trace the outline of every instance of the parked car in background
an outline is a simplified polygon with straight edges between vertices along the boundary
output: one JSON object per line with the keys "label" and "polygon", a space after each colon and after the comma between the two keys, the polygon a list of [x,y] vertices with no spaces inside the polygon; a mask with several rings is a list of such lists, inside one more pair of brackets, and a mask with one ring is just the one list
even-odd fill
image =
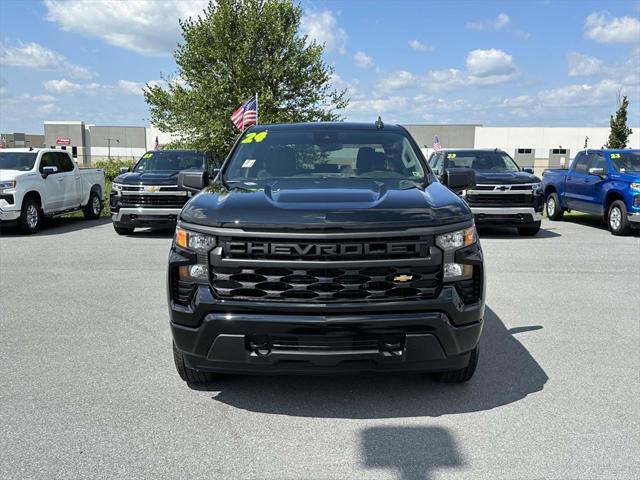
{"label": "parked car in background", "polygon": [[532,170],[520,168],[506,152],[498,149],[445,149],[433,153],[428,163],[440,179],[447,170],[457,168],[472,168],[476,175],[476,186],[460,193],[469,205],[474,215],[476,226],[495,226],[516,227],[520,235],[536,236],[540,228],[544,205],[540,178],[534,175]]}
{"label": "parked car in background", "polygon": [[213,162],[207,153],[191,150],[156,150],[146,152],[129,172],[125,168],[123,173],[114,179],[110,199],[113,225],[116,232],[121,235],[131,234],[136,227],[174,227],[179,213],[191,194],[178,188],[177,177],[180,171],[188,169],[205,170],[212,174],[214,166]]}
{"label": "parked car in background", "polygon": [[67,151],[54,149],[14,148],[0,150],[0,221],[17,223],[22,233],[31,234],[37,232],[41,226],[43,217],[63,214],[79,210],[83,211],[85,218],[94,219],[99,217],[102,209],[105,192],[105,175],[101,169],[79,169]]}
{"label": "parked car in background", "polygon": [[561,220],[565,211],[573,210],[602,216],[612,234],[617,235],[627,235],[632,228],[640,228],[640,150],[610,150],[606,149],[596,150],[589,149],[578,152],[569,169],[546,169],[543,174],[543,188],[546,201],[547,216],[552,220]]}
{"label": "parked car in background", "polygon": [[376,371],[385,372],[430,372],[443,382],[465,382],[473,376],[478,359],[478,344],[483,324],[485,290],[483,256],[468,205],[450,190],[468,189],[475,184],[474,171],[459,168],[447,174],[445,186],[436,180],[410,134],[401,126],[378,123],[374,124],[322,123],[253,126],[242,135],[213,183],[204,172],[181,171],[178,184],[198,192],[182,209],[168,261],[168,293],[176,368],[183,380],[193,383],[210,381],[213,373],[322,373]]}

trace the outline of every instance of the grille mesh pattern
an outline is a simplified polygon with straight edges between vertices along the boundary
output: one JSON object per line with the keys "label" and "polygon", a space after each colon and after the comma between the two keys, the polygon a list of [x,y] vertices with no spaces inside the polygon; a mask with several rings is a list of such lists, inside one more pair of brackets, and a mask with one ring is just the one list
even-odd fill
{"label": "grille mesh pattern", "polygon": [[436,298],[440,291],[441,281],[441,268],[437,265],[428,267],[397,267],[335,268],[264,268],[212,267],[211,271],[213,288],[216,295],[222,299],[320,303],[390,301]]}
{"label": "grille mesh pattern", "polygon": [[182,195],[178,196],[170,195],[123,195],[119,206],[147,206],[170,207],[180,208],[185,204],[189,197]]}
{"label": "grille mesh pattern", "polygon": [[335,352],[344,351],[379,351],[382,347],[383,343],[392,343],[401,348],[404,343],[404,335],[389,336],[385,337],[375,336],[338,337],[306,335],[279,335],[270,337],[270,342],[274,350],[285,351]]}
{"label": "grille mesh pattern", "polygon": [[528,194],[482,194],[478,195],[468,194],[466,198],[467,203],[471,206],[533,206],[533,200],[532,195]]}

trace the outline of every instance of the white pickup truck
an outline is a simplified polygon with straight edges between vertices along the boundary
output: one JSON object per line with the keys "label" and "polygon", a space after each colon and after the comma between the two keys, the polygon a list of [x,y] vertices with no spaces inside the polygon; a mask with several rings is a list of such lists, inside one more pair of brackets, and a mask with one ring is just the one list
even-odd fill
{"label": "white pickup truck", "polygon": [[94,219],[100,217],[105,193],[105,177],[102,169],[80,169],[65,150],[53,149],[15,148],[11,149],[0,149],[0,222],[17,222],[22,232],[29,234],[38,232],[44,216],[53,216],[79,210],[83,211],[85,218]]}

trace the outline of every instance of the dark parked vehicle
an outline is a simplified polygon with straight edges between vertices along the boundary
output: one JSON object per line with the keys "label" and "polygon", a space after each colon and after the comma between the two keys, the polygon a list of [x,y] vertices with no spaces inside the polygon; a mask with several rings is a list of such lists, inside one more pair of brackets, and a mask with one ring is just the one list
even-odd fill
{"label": "dark parked vehicle", "polygon": [[187,169],[207,170],[213,172],[214,164],[206,153],[188,150],[153,150],[144,154],[130,172],[126,169],[114,180],[110,197],[110,205],[114,230],[121,235],[131,234],[136,227],[174,227],[180,211],[191,194],[178,188],[177,182],[178,172]]}
{"label": "dark parked vehicle", "polygon": [[601,216],[607,224],[612,235],[626,235],[633,229],[640,229],[640,150],[594,150],[590,149],[578,152],[569,169],[548,169],[543,172],[543,184],[549,220],[561,220],[565,211],[574,210]]}
{"label": "dark parked vehicle", "polygon": [[[210,381],[215,373],[321,373],[374,371],[393,372],[434,372],[442,382],[464,382],[475,372],[484,308],[484,279],[483,256],[468,205],[436,179],[411,136],[403,127],[378,124],[322,123],[253,126],[240,137],[213,183],[206,172],[184,171],[179,176],[179,186],[202,192],[190,199],[181,212],[168,261],[168,294],[175,364],[182,379],[194,383]],[[450,189],[470,189],[474,184],[474,171],[462,169],[444,175]]]}
{"label": "dark parked vehicle", "polygon": [[437,176],[442,176],[446,170],[460,167],[471,168],[475,171],[477,186],[460,194],[471,207],[477,225],[517,227],[519,234],[532,236],[537,234],[540,228],[543,213],[544,203],[540,178],[534,175],[532,170],[520,168],[506,152],[496,149],[447,149],[436,152],[430,157],[429,164]]}

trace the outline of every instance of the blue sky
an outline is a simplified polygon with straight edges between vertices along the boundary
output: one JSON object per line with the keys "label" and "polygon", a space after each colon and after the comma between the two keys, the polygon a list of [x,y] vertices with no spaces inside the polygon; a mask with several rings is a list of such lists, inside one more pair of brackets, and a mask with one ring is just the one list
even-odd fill
{"label": "blue sky", "polygon": [[[615,110],[618,90],[631,97],[630,124],[640,127],[640,1],[515,1],[511,2],[467,1],[302,1],[306,13],[300,30],[326,45],[325,60],[335,67],[334,85],[347,89],[352,102],[343,115],[349,120],[374,120],[380,113],[385,121],[404,123],[480,123],[485,125],[542,126],[607,126],[610,113]],[[171,52],[179,39],[178,18],[200,13],[207,0],[138,0],[120,1],[70,0],[5,0],[0,3],[0,131],[41,132],[43,120],[80,120],[101,125],[149,125],[149,115],[141,94],[141,86],[176,71]]]}

